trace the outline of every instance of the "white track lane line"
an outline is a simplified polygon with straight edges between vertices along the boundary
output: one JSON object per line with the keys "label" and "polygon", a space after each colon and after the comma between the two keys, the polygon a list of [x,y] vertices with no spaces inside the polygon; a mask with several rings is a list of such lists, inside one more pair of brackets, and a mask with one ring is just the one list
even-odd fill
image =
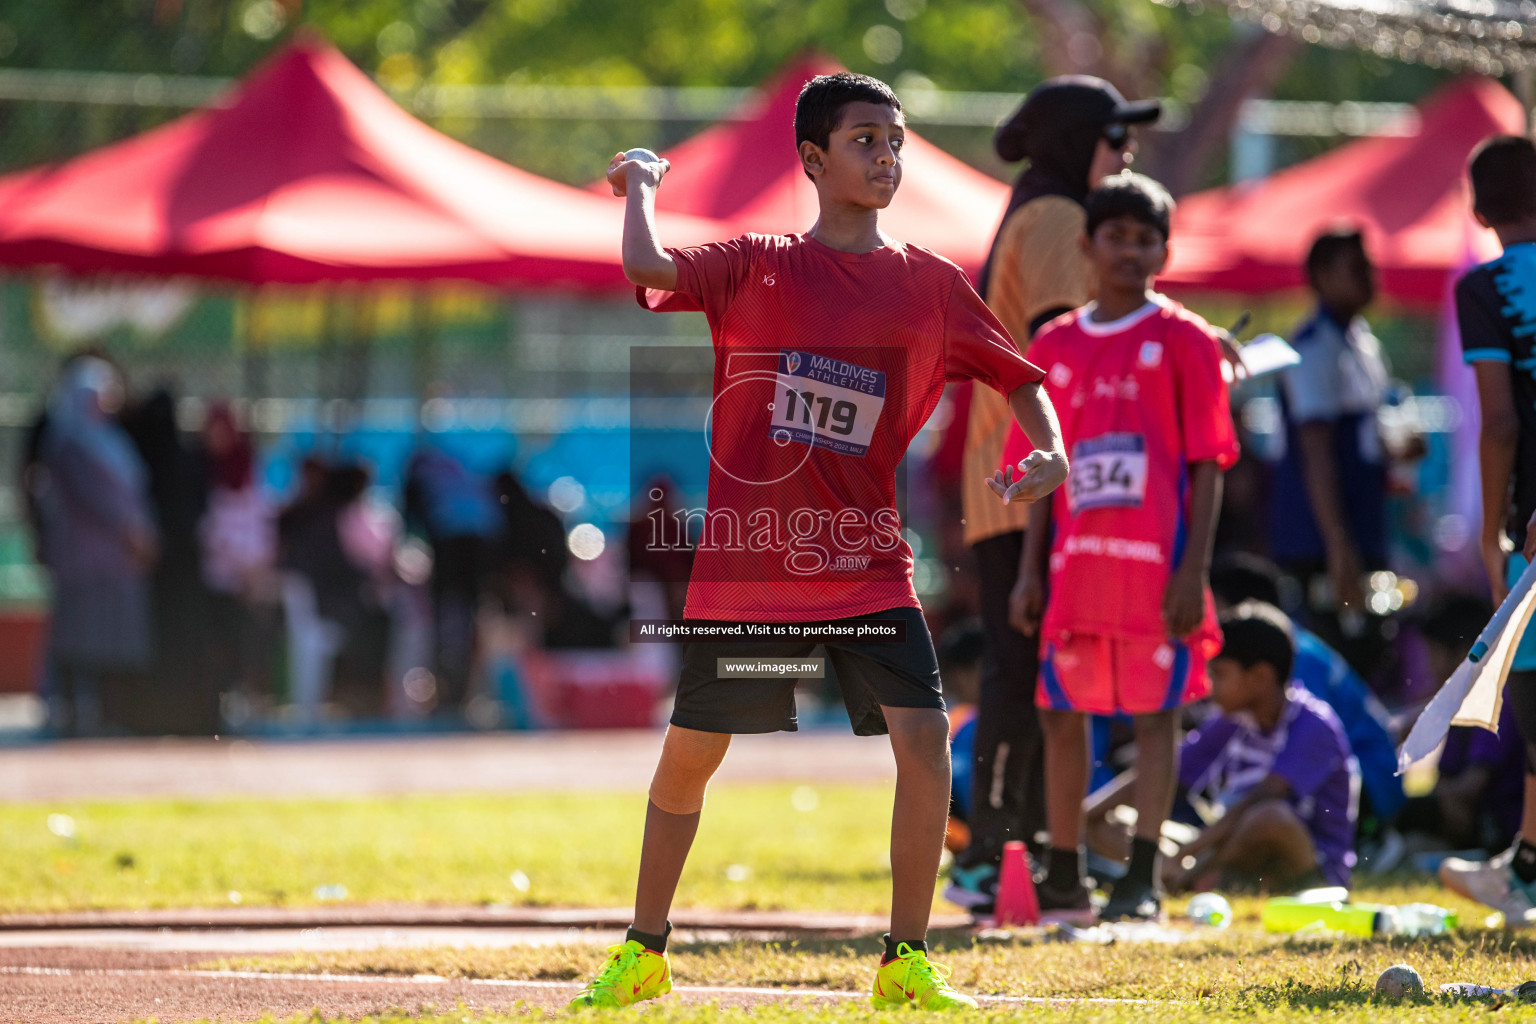
{"label": "white track lane line", "polygon": [[[223,970],[96,969],[51,968],[20,966],[0,966],[0,974],[51,976],[181,977],[213,979],[237,979],[285,982],[292,981],[410,985],[456,984],[469,986],[580,991],[581,983],[537,980],[450,978],[434,975],[401,976],[281,973]],[[678,985],[672,992],[708,995],[753,995],[841,1000],[869,998],[867,993],[842,990],[805,989],[741,986],[694,986]],[[1148,1005],[1163,1002],[1157,1000],[1086,997],[1039,997],[978,995],[978,1002],[997,1004],[1062,1004]]]}

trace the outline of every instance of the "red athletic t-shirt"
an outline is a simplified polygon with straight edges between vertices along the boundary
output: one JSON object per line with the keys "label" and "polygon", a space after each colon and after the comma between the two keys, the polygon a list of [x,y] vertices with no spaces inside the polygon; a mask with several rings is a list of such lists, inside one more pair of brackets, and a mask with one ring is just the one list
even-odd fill
{"label": "red athletic t-shirt", "polygon": [[694,619],[805,621],[847,617],[891,608],[920,606],[912,584],[913,554],[903,538],[895,500],[895,471],[909,444],[936,407],[946,381],[974,378],[1005,394],[1044,377],[1022,354],[956,265],[924,249],[896,243],[862,255],[834,250],[806,235],[747,235],[725,242],[669,251],[679,267],[675,293],[638,289],[641,305],[659,311],[702,310],[708,318],[715,351],[707,513],[692,568],[685,614]]}
{"label": "red athletic t-shirt", "polygon": [[[1045,641],[1060,641],[1068,632],[1153,640],[1167,637],[1160,610],[1168,578],[1182,558],[1187,524],[1187,464],[1213,459],[1224,470],[1236,462],[1238,447],[1216,334],[1206,321],[1159,294],[1137,311],[1114,322],[1092,321],[1093,304],[1053,320],[1035,337],[1028,356],[1046,370],[1046,387],[1058,413],[1071,467],[1069,480],[1054,496],[1049,598],[1042,627]],[[1220,636],[1209,592],[1204,623],[1190,639],[1212,657]],[[1020,435],[1011,437],[1004,453],[1004,465],[1015,463],[1029,451]]]}

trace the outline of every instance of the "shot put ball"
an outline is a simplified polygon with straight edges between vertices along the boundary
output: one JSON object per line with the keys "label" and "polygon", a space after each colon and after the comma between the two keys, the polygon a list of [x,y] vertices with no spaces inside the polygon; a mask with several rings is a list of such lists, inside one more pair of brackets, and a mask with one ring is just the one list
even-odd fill
{"label": "shot put ball", "polygon": [[1417,970],[1405,963],[1389,967],[1380,974],[1375,985],[1375,992],[1393,998],[1400,998],[1410,995],[1422,995],[1424,991],[1423,979]]}
{"label": "shot put ball", "polygon": [[1219,894],[1211,892],[1203,892],[1192,897],[1188,905],[1187,915],[1194,922],[1219,928],[1229,927],[1233,916],[1233,912],[1229,902]]}

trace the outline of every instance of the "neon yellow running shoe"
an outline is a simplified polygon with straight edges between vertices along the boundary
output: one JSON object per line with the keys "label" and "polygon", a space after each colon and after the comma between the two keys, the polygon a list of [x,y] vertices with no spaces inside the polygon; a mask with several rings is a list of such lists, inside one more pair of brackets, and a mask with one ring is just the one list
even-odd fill
{"label": "neon yellow running shoe", "polygon": [[638,941],[631,940],[608,948],[609,957],[596,976],[568,1006],[571,1012],[591,1008],[620,1008],[669,993],[672,988],[669,963],[665,954],[648,950]]}
{"label": "neon yellow running shoe", "polygon": [[975,999],[952,988],[947,980],[951,972],[948,966],[930,961],[925,952],[914,949],[906,943],[898,945],[897,956],[881,965],[875,978],[871,1002],[877,1008],[913,1007],[926,1010],[976,1009],[978,1005]]}

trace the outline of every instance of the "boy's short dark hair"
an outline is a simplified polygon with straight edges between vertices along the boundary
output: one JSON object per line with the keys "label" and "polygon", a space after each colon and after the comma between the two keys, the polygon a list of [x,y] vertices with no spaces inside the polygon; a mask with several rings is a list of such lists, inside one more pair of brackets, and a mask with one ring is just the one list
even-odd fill
{"label": "boy's short dark hair", "polygon": [[1212,566],[1209,579],[1213,595],[1224,604],[1233,607],[1248,601],[1257,601],[1279,607],[1281,603],[1279,580],[1280,571],[1274,563],[1260,556],[1244,552],[1237,552],[1219,557]]}
{"label": "boy's short dark hair", "polygon": [[1506,135],[1487,139],[1477,147],[1469,161],[1468,171],[1474,198],[1474,209],[1491,225],[1513,224],[1536,216],[1536,145],[1527,137]]}
{"label": "boy's short dark hair", "polygon": [[870,76],[845,71],[814,77],[805,84],[797,99],[794,122],[796,147],[808,140],[824,150],[829,146],[831,133],[838,128],[844,106],[857,102],[889,105],[900,113],[901,103],[889,85]]}
{"label": "boy's short dark hair", "polygon": [[1283,687],[1290,678],[1296,651],[1292,624],[1282,611],[1273,605],[1256,601],[1248,601],[1241,604],[1220,620],[1223,633],[1223,645],[1217,657],[1234,661],[1246,669],[1259,664],[1269,664],[1274,670],[1277,681]]}
{"label": "boy's short dark hair", "polygon": [[1104,222],[1120,217],[1130,217],[1159,231],[1165,241],[1170,238],[1171,218],[1176,203],[1169,192],[1158,182],[1147,176],[1133,173],[1121,173],[1107,178],[1087,196],[1085,203],[1087,214],[1087,234],[1091,237]]}
{"label": "boy's short dark hair", "polygon": [[1341,225],[1326,230],[1313,241],[1306,258],[1305,269],[1309,283],[1315,285],[1319,275],[1341,255],[1355,249],[1365,255],[1365,243],[1362,231],[1357,226]]}

